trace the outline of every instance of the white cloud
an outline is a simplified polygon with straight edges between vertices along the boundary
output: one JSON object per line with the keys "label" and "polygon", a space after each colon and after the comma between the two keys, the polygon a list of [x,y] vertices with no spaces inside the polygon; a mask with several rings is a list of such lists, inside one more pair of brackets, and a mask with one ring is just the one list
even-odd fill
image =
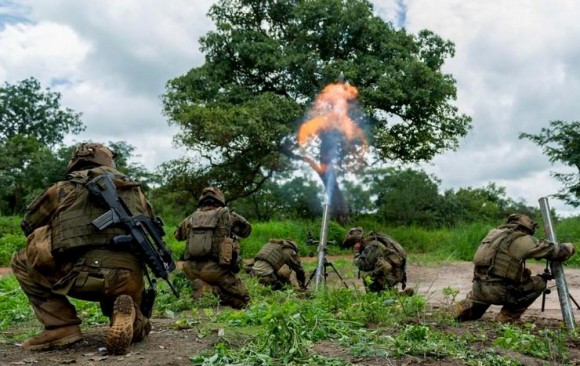
{"label": "white cloud", "polygon": [[79,67],[85,59],[91,48],[90,43],[83,41],[69,26],[51,22],[43,22],[36,24],[8,24],[0,33],[0,79],[11,82],[27,78],[32,75],[36,75],[40,79],[50,80],[61,79],[73,79],[79,76]]}
{"label": "white cloud", "polygon": [[[455,0],[374,0],[375,10],[386,19],[405,26],[411,34],[427,28],[456,44],[456,55],[445,64],[445,71],[457,78],[459,110],[473,117],[473,128],[456,152],[449,152],[437,157],[426,169],[441,179],[443,188],[482,187],[493,181],[505,187],[509,196],[524,199],[531,205],[536,205],[538,197],[556,192],[560,186],[549,174],[550,170],[563,169],[551,165],[536,144],[518,139],[519,132],[537,133],[553,119],[580,120],[580,48],[576,47],[580,34],[580,23],[575,19],[580,12],[580,3],[572,0],[497,0],[477,1]],[[138,161],[150,168],[184,153],[172,147],[171,140],[176,131],[161,114],[161,96],[168,80],[184,73],[203,62],[197,40],[213,27],[206,15],[212,2],[181,0],[162,2],[151,0],[104,0],[96,2],[69,0],[36,1],[21,0],[18,7],[0,7],[0,82],[12,82],[33,76],[62,94],[64,105],[82,113],[87,129],[77,140],[113,141],[124,140],[137,148]],[[560,212],[573,212],[570,208],[554,201],[553,206]]]}

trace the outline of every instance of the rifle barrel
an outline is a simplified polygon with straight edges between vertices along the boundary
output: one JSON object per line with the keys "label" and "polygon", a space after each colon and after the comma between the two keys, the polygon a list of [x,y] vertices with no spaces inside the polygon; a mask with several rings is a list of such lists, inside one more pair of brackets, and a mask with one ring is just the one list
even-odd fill
{"label": "rifle barrel", "polygon": [[[571,330],[575,328],[575,320],[570,301],[570,295],[566,279],[564,273],[562,262],[550,261],[550,267],[555,280],[562,314],[566,327]],[[540,209],[544,223],[544,228],[549,241],[557,243],[556,235],[554,230],[550,212],[550,208],[548,200],[545,196],[539,199]]]}

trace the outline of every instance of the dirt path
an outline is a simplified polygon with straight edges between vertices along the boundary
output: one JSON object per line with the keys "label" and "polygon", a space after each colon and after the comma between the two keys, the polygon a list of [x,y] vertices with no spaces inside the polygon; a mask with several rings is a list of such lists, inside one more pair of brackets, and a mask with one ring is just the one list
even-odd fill
{"label": "dirt path", "polygon": [[[174,329],[172,320],[162,319],[153,319],[153,330],[147,340],[132,346],[131,351],[128,355],[115,357],[107,355],[103,347],[103,336],[106,330],[104,326],[90,328],[85,335],[85,339],[68,349],[43,352],[29,352],[15,345],[0,344],[0,365],[59,365],[70,364],[93,365],[191,365],[190,357],[214,346],[217,339],[217,334],[209,334],[201,338],[195,329]],[[410,265],[408,269],[408,286],[414,287],[418,293],[424,295],[430,304],[440,305],[447,300],[443,294],[443,289],[447,287],[458,290],[457,300],[462,299],[471,288],[472,264],[468,262],[449,262],[430,266]],[[562,318],[556,289],[546,298],[546,311],[540,312],[541,300],[537,300],[524,315],[524,320],[555,323],[561,322]],[[566,268],[565,271],[571,295],[576,299],[580,299],[580,270]],[[530,264],[531,273],[540,273],[543,269],[542,264]],[[495,306],[490,309],[490,315],[485,317],[483,321],[488,321],[500,308]],[[360,286],[360,280],[348,279],[352,285]],[[445,363],[434,363],[421,361],[422,365],[442,365]],[[580,319],[580,310],[574,309],[575,318]],[[305,261],[315,261],[317,258],[304,258]],[[4,268],[0,273],[8,273]],[[328,257],[331,261],[336,257]],[[472,323],[466,327],[477,325]]]}

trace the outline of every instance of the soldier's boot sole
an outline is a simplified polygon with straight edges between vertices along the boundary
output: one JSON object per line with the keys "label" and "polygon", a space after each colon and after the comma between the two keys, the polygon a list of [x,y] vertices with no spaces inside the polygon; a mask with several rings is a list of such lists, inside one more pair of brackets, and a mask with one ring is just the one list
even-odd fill
{"label": "soldier's boot sole", "polygon": [[131,297],[127,295],[121,295],[115,300],[113,311],[113,321],[111,327],[106,336],[105,341],[106,348],[109,354],[120,355],[126,354],[133,338],[133,326],[136,314],[133,301]]}

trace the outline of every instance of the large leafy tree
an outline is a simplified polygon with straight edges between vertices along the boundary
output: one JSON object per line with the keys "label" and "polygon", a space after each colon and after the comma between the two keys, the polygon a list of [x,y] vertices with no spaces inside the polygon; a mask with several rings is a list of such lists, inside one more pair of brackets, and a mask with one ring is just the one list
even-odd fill
{"label": "large leafy tree", "polygon": [[22,136],[35,139],[50,147],[60,144],[68,133],[76,134],[85,129],[80,119],[81,115],[69,108],[63,108],[60,104],[61,93],[51,91],[50,87],[43,90],[39,81],[34,78],[29,78],[14,84],[5,83],[0,89],[0,144],[16,136]]}
{"label": "large leafy tree", "polygon": [[575,207],[580,206],[580,121],[567,122],[567,121],[556,120],[551,122],[549,127],[541,129],[539,134],[520,133],[520,139],[528,139],[540,146],[551,162],[558,162],[571,167],[577,171],[573,173],[562,173],[556,172],[552,173],[555,178],[563,184],[563,188],[554,196]]}
{"label": "large leafy tree", "polygon": [[61,95],[47,88],[43,89],[38,81],[32,77],[13,84],[5,83],[0,89],[0,197],[1,201],[0,210],[1,214],[18,214],[24,209],[26,202],[44,187],[51,183],[64,177],[64,172],[61,168],[67,161],[55,150],[69,132],[74,134],[83,130],[84,126],[80,119],[81,114],[70,109],[61,107],[60,102]]}
{"label": "large leafy tree", "polygon": [[389,169],[373,171],[369,176],[370,190],[374,193],[378,216],[386,222],[399,225],[409,225],[416,224],[424,226],[435,226],[440,200],[438,189],[440,181],[436,178],[424,172],[411,169]]}
{"label": "large leafy tree", "polygon": [[[398,160],[406,162],[429,160],[442,151],[456,148],[460,137],[466,135],[470,122],[469,117],[459,113],[453,103],[456,98],[455,79],[441,70],[444,61],[454,55],[454,45],[426,29],[415,35],[394,27],[377,16],[368,0],[275,0],[220,0],[210,9],[209,16],[215,23],[215,29],[200,39],[201,49],[205,54],[205,63],[168,82],[163,99],[164,111],[170,122],[182,128],[175,138],[177,143],[194,151],[202,157],[189,164],[179,163],[176,176],[181,179],[186,176],[206,184],[221,184],[230,198],[252,194],[278,172],[294,169],[306,159],[299,151],[296,141],[297,127],[316,94],[343,71],[349,83],[358,88],[363,113],[351,117],[358,122],[364,121],[369,136],[370,152],[380,160]],[[344,219],[346,206],[338,181],[353,150],[341,149],[341,140],[320,148],[320,155],[313,157],[322,163],[330,148],[337,148],[339,159],[334,162],[336,169],[316,171],[328,190],[333,192],[332,205],[335,218]]]}

